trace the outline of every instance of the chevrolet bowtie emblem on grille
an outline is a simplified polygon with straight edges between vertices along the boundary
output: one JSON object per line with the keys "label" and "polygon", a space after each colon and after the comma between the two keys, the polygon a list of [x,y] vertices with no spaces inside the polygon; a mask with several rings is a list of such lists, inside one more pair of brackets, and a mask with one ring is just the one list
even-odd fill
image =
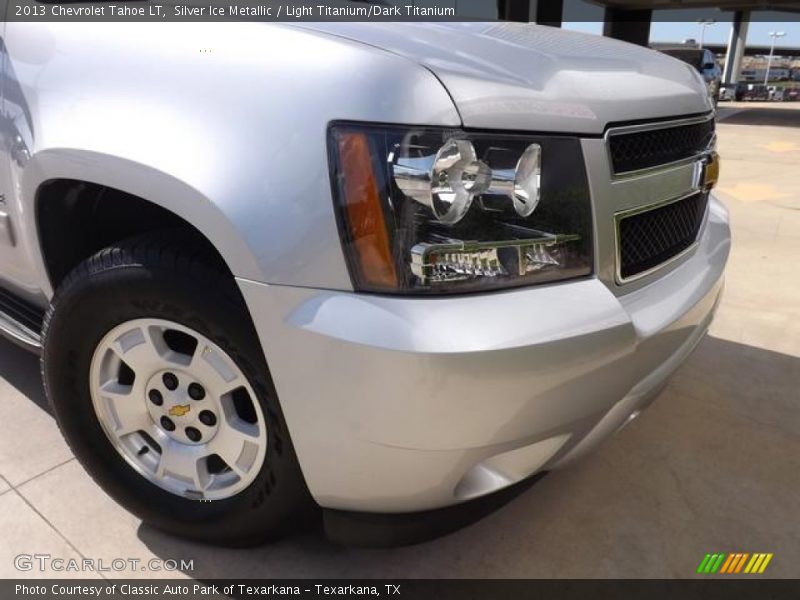
{"label": "chevrolet bowtie emblem on grille", "polygon": [[706,165],[704,182],[707,189],[710,189],[716,186],[719,180],[720,170],[720,159],[717,152],[712,152]]}
{"label": "chevrolet bowtie emblem on grille", "polygon": [[694,189],[702,189],[706,191],[713,189],[718,184],[720,169],[720,161],[718,153],[714,151],[710,153],[695,163],[692,185]]}
{"label": "chevrolet bowtie emblem on grille", "polygon": [[185,404],[183,405],[175,405],[169,410],[168,414],[173,417],[181,417],[187,414],[191,409],[189,404]]}

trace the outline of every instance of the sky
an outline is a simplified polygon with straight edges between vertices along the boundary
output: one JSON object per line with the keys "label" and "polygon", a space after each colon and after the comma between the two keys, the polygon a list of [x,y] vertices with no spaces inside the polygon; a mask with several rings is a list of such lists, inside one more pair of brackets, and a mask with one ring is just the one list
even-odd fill
{"label": "sky", "polygon": [[[692,38],[699,41],[701,37],[701,27],[696,21],[702,18],[710,18],[718,21],[713,25],[706,27],[705,42],[726,44],[730,35],[732,13],[712,10],[682,10],[680,11],[656,11],[651,28],[651,42],[681,42],[685,39]],[[751,21],[748,33],[748,44],[759,45],[768,45],[772,42],[768,32],[783,32],[787,34],[776,41],[776,47],[785,46],[800,47],[800,14],[792,15],[795,21],[770,21],[769,18],[783,18],[786,14],[766,13],[753,13],[758,20]],[[565,10],[563,28],[601,34],[603,10],[595,6],[585,10],[597,10],[597,22],[569,22],[569,9]],[[662,20],[679,14],[680,22],[669,22]]]}

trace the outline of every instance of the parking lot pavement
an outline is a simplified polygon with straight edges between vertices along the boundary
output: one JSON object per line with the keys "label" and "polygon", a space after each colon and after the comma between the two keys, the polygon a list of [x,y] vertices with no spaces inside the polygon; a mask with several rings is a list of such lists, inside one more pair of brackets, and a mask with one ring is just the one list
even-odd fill
{"label": "parking lot pavement", "polygon": [[71,459],[71,453],[57,430],[53,429],[53,420],[48,411],[41,384],[37,362],[23,352],[3,340],[0,344],[0,429],[0,476],[10,485],[17,486]]}
{"label": "parking lot pavement", "polygon": [[798,122],[800,115],[797,102],[724,102],[719,104],[718,113],[718,119],[729,124],[736,124],[783,127],[800,126]]}
{"label": "parking lot pavement", "polygon": [[160,577],[165,572],[141,570],[150,558],[194,560],[193,567],[174,574],[195,578],[250,577],[690,577],[706,552],[772,552],[775,556],[764,576],[797,577],[800,573],[800,522],[796,516],[800,487],[800,201],[800,104],[783,106],[723,105],[719,128],[722,177],[719,193],[730,209],[735,238],[725,296],[712,331],[652,407],[590,457],[562,471],[550,474],[502,509],[470,527],[433,542],[394,550],[347,549],[330,544],[315,529],[255,550],[225,550],[181,542],[147,527],[113,503],[71,458],[45,405],[35,358],[0,340],[0,577],[18,577],[12,558],[20,553],[46,553],[65,558],[77,556],[109,562],[115,558],[142,560],[136,570],[102,573],[103,577]]}
{"label": "parking lot pavement", "polygon": [[[32,554],[42,549],[44,553],[48,553],[66,560],[81,560],[80,553],[17,493],[11,492],[0,493],[0,529],[3,541],[0,545],[0,576],[19,578],[38,578],[40,574],[29,571],[18,571],[13,568],[15,557],[22,553]],[[71,571],[62,573],[64,578],[82,578],[83,574]],[[87,573],[86,578],[99,578],[98,573]]]}

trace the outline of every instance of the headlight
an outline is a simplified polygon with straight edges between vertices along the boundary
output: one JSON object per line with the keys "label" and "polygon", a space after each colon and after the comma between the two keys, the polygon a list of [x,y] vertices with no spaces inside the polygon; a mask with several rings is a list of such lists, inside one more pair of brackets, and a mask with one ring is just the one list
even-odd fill
{"label": "headlight", "polygon": [[356,291],[391,293],[453,293],[536,284],[590,275],[592,268],[591,207],[580,141],[569,137],[478,134],[451,129],[382,127],[338,124],[331,127],[329,137],[332,176],[343,245]]}

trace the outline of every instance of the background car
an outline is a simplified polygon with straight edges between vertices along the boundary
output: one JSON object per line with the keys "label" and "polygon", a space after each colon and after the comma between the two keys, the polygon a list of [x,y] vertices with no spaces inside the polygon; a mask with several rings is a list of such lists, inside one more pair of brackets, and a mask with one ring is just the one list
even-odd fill
{"label": "background car", "polygon": [[717,103],[720,98],[720,94],[722,71],[720,66],[714,54],[709,50],[704,48],[688,47],[683,46],[672,48],[661,48],[660,51],[668,55],[678,59],[692,66],[701,74],[707,85],[710,97]]}
{"label": "background car", "polygon": [[770,95],[768,87],[762,84],[747,84],[747,88],[744,94],[743,100],[748,101],[767,101],[770,99]]}
{"label": "background car", "polygon": [[768,86],[768,97],[770,101],[784,101],[785,93],[785,88],[778,86]]}
{"label": "background car", "polygon": [[737,92],[738,84],[722,84],[720,88],[720,92],[719,96],[718,101],[733,101],[738,100],[737,96]]}

